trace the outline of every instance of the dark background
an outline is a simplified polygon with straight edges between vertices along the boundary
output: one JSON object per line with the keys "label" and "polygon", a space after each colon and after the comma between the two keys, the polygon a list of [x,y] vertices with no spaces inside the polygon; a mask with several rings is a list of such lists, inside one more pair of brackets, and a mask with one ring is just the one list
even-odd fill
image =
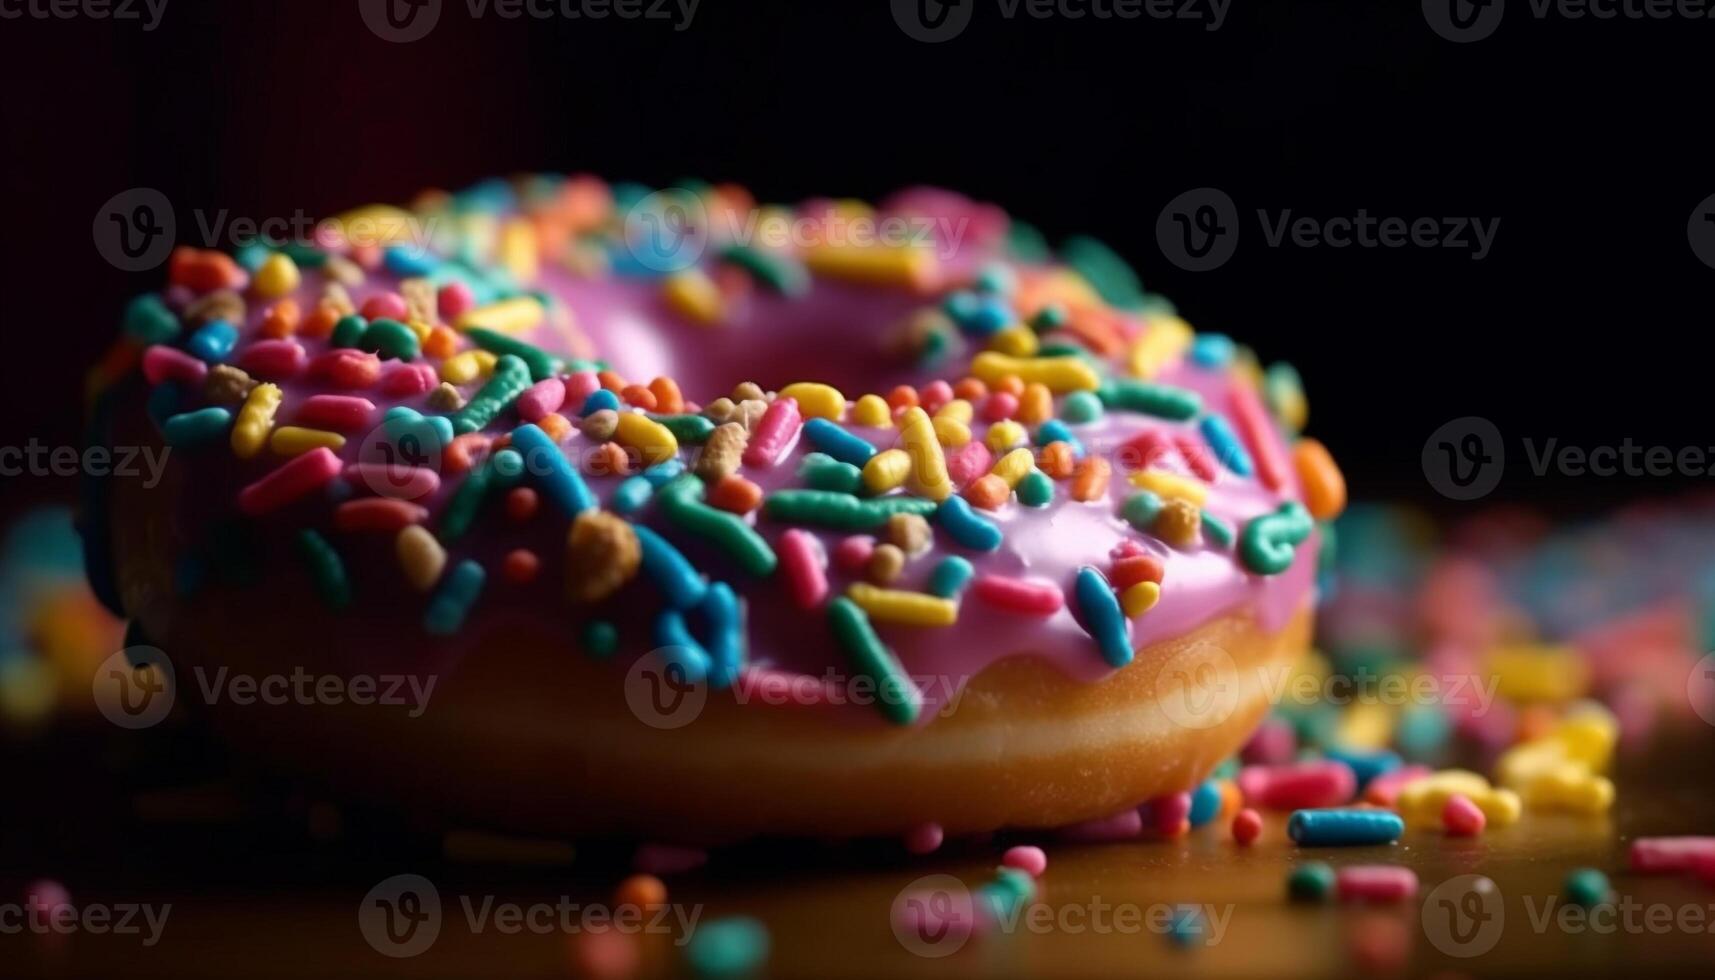
{"label": "dark background", "polygon": [[[703,0],[688,31],[660,21],[471,20],[463,0],[447,0],[437,29],[418,43],[386,44],[362,25],[355,0],[170,0],[159,29],[86,20],[0,20],[0,116],[11,225],[1,240],[8,376],[0,391],[0,445],[76,444],[80,375],[113,336],[125,297],[160,284],[163,272],[125,274],[104,263],[92,244],[91,223],[102,202],[128,187],[158,187],[173,202],[185,240],[196,208],[248,216],[325,215],[368,200],[402,201],[417,190],[532,169],[582,171],[663,184],[685,175],[743,182],[766,201],[826,194],[874,197],[911,182],[938,182],[1002,204],[1058,239],[1082,231],[1109,241],[1198,328],[1227,332],[1301,368],[1312,399],[1312,431],[1333,447],[1359,495],[1438,501],[1418,459],[1428,433],[1455,416],[1483,415],[1499,425],[1514,460],[1494,499],[1543,501],[1578,510],[1706,484],[1708,479],[1534,478],[1523,464],[1522,437],[1592,446],[1626,438],[1671,447],[1715,445],[1705,421],[1710,270],[1692,254],[1685,229],[1694,207],[1715,189],[1707,135],[1708,59],[1715,21],[1537,20],[1516,0],[1493,38],[1458,46],[1433,33],[1417,3],[1234,1],[1219,32],[1193,22],[1002,19],[996,0],[979,0],[969,30],[947,44],[918,44],[897,28],[885,0],[774,3]],[[1501,217],[1498,238],[1484,262],[1452,250],[1269,249],[1256,232],[1256,208],[1318,216]],[[1153,237],[1157,215],[1172,196],[1199,185],[1225,189],[1246,218],[1237,257],[1213,273],[1184,273],[1163,260]],[[66,492],[57,481],[14,478],[0,492],[6,502]]]}

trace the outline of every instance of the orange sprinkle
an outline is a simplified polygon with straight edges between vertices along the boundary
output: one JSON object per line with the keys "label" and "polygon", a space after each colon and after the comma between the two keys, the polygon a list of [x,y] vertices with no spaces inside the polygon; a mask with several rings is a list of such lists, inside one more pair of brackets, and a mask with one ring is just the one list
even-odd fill
{"label": "orange sprinkle", "polygon": [[299,327],[299,332],[306,336],[319,339],[329,336],[340,317],[339,312],[331,306],[321,305],[304,318]]}
{"label": "orange sprinkle", "polygon": [[965,498],[975,507],[986,510],[996,510],[1005,503],[1011,494],[1011,489],[1003,478],[991,473],[982,476],[972,482],[964,492]]}
{"label": "orange sprinkle", "polygon": [[283,298],[271,306],[265,315],[261,329],[264,336],[276,339],[281,339],[291,336],[296,330],[301,319],[301,312],[298,304],[290,298]]}
{"label": "orange sprinkle", "polygon": [[1025,386],[1021,378],[1016,375],[1010,374],[1002,377],[993,385],[992,390],[997,393],[1006,393],[1017,397],[1023,394]]}
{"label": "orange sprinkle", "polygon": [[628,404],[636,406],[648,411],[655,411],[657,407],[657,398],[651,389],[642,385],[632,384],[624,387],[619,393],[622,400]]}
{"label": "orange sprinkle", "polygon": [[515,487],[508,494],[506,500],[506,510],[508,515],[513,521],[522,522],[529,520],[537,512],[539,501],[538,493],[533,489],[528,487]]}
{"label": "orange sprinkle", "polygon": [[432,327],[423,344],[423,353],[431,358],[443,359],[453,356],[458,351],[458,333],[452,328],[443,324]]}
{"label": "orange sprinkle", "polygon": [[906,408],[913,407],[919,404],[918,393],[914,387],[907,385],[900,385],[890,390],[886,397],[889,406],[896,412]]}
{"label": "orange sprinkle", "polygon": [[1071,492],[1073,499],[1087,502],[1101,499],[1106,494],[1111,476],[1111,466],[1104,457],[1090,454],[1076,464]]}
{"label": "orange sprinkle", "polygon": [[667,901],[668,893],[665,884],[656,876],[645,874],[635,874],[621,881],[616,888],[613,898],[615,906],[635,906],[640,908],[664,905]]}
{"label": "orange sprinkle", "polygon": [[540,568],[540,560],[533,551],[521,548],[509,552],[504,558],[502,568],[503,575],[510,581],[519,584],[528,583],[536,577]]}
{"label": "orange sprinkle", "polygon": [[655,399],[658,412],[666,414],[678,414],[684,412],[684,401],[679,387],[674,380],[668,377],[656,377],[648,386]]}
{"label": "orange sprinkle", "polygon": [[1073,475],[1074,465],[1074,456],[1071,446],[1063,441],[1053,441],[1041,449],[1038,466],[1046,475],[1057,480],[1065,479]]}
{"label": "orange sprinkle", "polygon": [[1164,568],[1160,559],[1152,555],[1145,554],[1126,557],[1115,561],[1111,567],[1109,581],[1116,591],[1123,592],[1128,588],[1141,582],[1148,581],[1160,584],[1163,578]]}
{"label": "orange sprinkle", "polygon": [[490,437],[480,433],[467,433],[456,437],[449,442],[443,454],[445,471],[449,473],[462,473],[470,470],[477,461],[486,456],[492,441]]}
{"label": "orange sprinkle", "polygon": [[1048,420],[1053,414],[1052,396],[1046,385],[1034,382],[1025,386],[1020,397],[1020,406],[1016,416],[1019,421],[1028,425],[1038,424]]}
{"label": "orange sprinkle", "polygon": [[625,380],[615,372],[609,371],[600,371],[597,376],[603,388],[618,393],[626,386]]}
{"label": "orange sprinkle", "polygon": [[607,442],[596,447],[584,457],[584,471],[593,476],[616,475],[626,475],[630,472],[629,458],[624,448],[615,442]]}
{"label": "orange sprinkle", "polygon": [[557,413],[550,413],[535,423],[557,444],[563,441],[571,434],[573,427],[571,421],[564,416]]}
{"label": "orange sprinkle", "polygon": [[1318,520],[1330,520],[1339,515],[1346,504],[1347,491],[1343,476],[1328,450],[1318,440],[1306,438],[1299,441],[1293,450],[1294,462],[1303,488],[1305,508]]}
{"label": "orange sprinkle", "polygon": [[737,514],[747,514],[759,507],[763,496],[761,488],[753,482],[735,474],[731,474],[722,478],[707,493],[707,503],[711,506]]}
{"label": "orange sprinkle", "polygon": [[957,382],[953,389],[955,397],[975,402],[985,397],[988,392],[988,388],[980,379],[973,377],[966,377]]}

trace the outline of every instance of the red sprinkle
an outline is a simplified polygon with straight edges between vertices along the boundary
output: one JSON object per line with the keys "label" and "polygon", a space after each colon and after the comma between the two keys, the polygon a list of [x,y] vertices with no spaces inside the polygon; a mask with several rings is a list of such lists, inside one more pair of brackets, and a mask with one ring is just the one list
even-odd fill
{"label": "red sprinkle", "polygon": [[1351,767],[1329,759],[1309,762],[1277,766],[1245,766],[1236,780],[1246,802],[1267,809],[1282,810],[1333,807],[1348,803],[1356,793],[1356,780]]}
{"label": "red sprinkle", "polygon": [[339,458],[327,447],[320,447],[293,458],[240,491],[237,501],[241,512],[249,516],[260,516],[281,508],[324,486],[338,476],[342,468]]}
{"label": "red sprinkle", "polygon": [[1140,554],[1116,560],[1111,567],[1109,578],[1115,589],[1122,592],[1133,585],[1146,581],[1160,584],[1163,580],[1164,566],[1160,558],[1147,554]]}
{"label": "red sprinkle", "polygon": [[1214,481],[1218,475],[1217,462],[1213,452],[1205,441],[1186,433],[1181,433],[1175,436],[1175,443],[1181,455],[1194,473],[1204,481]]}
{"label": "red sprinkle", "polygon": [[142,369],[147,382],[157,384],[170,380],[200,386],[205,380],[209,366],[199,359],[181,350],[163,345],[152,345],[145,350],[142,359]]}
{"label": "red sprinkle", "polygon": [[1287,475],[1291,470],[1270,419],[1255,390],[1246,383],[1235,383],[1231,388],[1230,401],[1234,424],[1250,450],[1261,482],[1271,490],[1281,490],[1286,484]]}
{"label": "red sprinkle", "polygon": [[1050,583],[1040,582],[995,575],[977,577],[972,587],[975,595],[990,604],[1007,611],[1036,616],[1050,616],[1060,611],[1064,602],[1062,591]]}
{"label": "red sprinkle", "polygon": [[426,393],[436,387],[438,378],[433,368],[426,364],[407,364],[392,362],[382,377],[380,389],[383,394],[395,397],[404,397]]}
{"label": "red sprinkle", "polygon": [[335,525],[338,530],[349,532],[373,531],[394,532],[409,525],[423,523],[429,515],[426,508],[403,500],[387,497],[371,497],[349,500],[342,503],[335,510]]}
{"label": "red sprinkle", "polygon": [[1445,829],[1450,836],[1465,837],[1476,836],[1482,833],[1486,825],[1486,815],[1472,800],[1463,795],[1455,794],[1448,799],[1443,809],[1442,820]]}
{"label": "red sprinkle", "polygon": [[400,294],[392,292],[384,292],[371,297],[363,303],[359,313],[367,320],[385,319],[404,320],[409,316],[408,305]]}
{"label": "red sprinkle", "polygon": [[538,510],[539,497],[536,491],[529,487],[515,487],[507,494],[505,505],[507,514],[513,521],[521,523],[530,520]]}
{"label": "red sprinkle", "polygon": [[377,355],[352,349],[341,349],[327,351],[310,362],[310,372],[313,377],[322,378],[337,387],[348,389],[363,389],[373,386],[380,376],[381,362]]}
{"label": "red sprinkle", "polygon": [[1007,392],[996,392],[988,397],[984,404],[983,411],[984,419],[991,422],[996,422],[1014,417],[1019,407],[1019,402],[1016,396]]}
{"label": "red sprinkle", "polygon": [[866,535],[854,535],[843,539],[836,545],[833,557],[834,564],[848,572],[861,573],[866,567],[874,550],[876,542],[874,538]]}
{"label": "red sprinkle", "polygon": [[1136,470],[1149,468],[1160,465],[1172,450],[1167,439],[1159,430],[1148,429],[1121,444],[1117,456],[1123,468]]}
{"label": "red sprinkle", "polygon": [[1231,832],[1235,842],[1242,846],[1248,846],[1255,841],[1260,834],[1263,824],[1262,818],[1256,810],[1247,808],[1239,811],[1232,821]]}
{"label": "red sprinkle", "polygon": [[437,304],[439,313],[442,319],[450,322],[474,307],[474,298],[469,286],[460,281],[454,281],[442,286],[437,293]]}
{"label": "red sprinkle", "polygon": [[355,488],[361,488],[380,496],[414,500],[433,494],[440,486],[440,475],[434,470],[397,464],[367,462],[348,464],[343,471],[344,479]]}
{"label": "red sprinkle", "polygon": [[281,380],[293,377],[303,370],[307,357],[304,348],[295,341],[288,339],[265,339],[253,342],[238,353],[236,360],[238,366],[254,377],[266,380]]}
{"label": "red sprinkle", "polygon": [[506,554],[502,564],[502,573],[508,580],[518,584],[526,584],[535,579],[539,571],[540,561],[535,553],[527,549],[516,549]]}
{"label": "red sprinkle", "polygon": [[367,399],[356,396],[328,395],[315,395],[308,398],[298,406],[295,416],[298,423],[309,427],[345,431],[357,431],[366,428],[375,410],[375,405]]}
{"label": "red sprinkle", "polygon": [[789,593],[800,608],[811,609],[820,605],[827,598],[828,586],[821,550],[815,539],[808,532],[795,528],[784,531],[778,543],[780,565],[785,577]]}

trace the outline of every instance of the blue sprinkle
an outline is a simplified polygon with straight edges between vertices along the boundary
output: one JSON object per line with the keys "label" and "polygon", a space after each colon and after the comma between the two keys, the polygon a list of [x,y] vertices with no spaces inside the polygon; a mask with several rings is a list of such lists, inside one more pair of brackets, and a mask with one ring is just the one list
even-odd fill
{"label": "blue sprinkle", "polygon": [[711,664],[709,655],[691,634],[683,615],[675,609],[667,609],[660,613],[655,624],[654,638],[657,649],[653,652],[660,657],[669,671],[677,669],[683,672],[682,681],[690,683],[699,683],[708,676]]}
{"label": "blue sprinkle", "polygon": [[640,544],[642,569],[663,592],[671,606],[677,609],[689,609],[700,605],[706,596],[708,586],[704,579],[679,550],[648,527],[634,524],[634,530]]}
{"label": "blue sprinkle", "polygon": [[975,287],[978,292],[987,294],[1010,295],[1016,290],[1016,277],[1011,268],[1001,263],[992,263],[980,270],[975,281]]}
{"label": "blue sprinkle", "polygon": [[1169,926],[1168,935],[1173,944],[1180,947],[1188,947],[1203,940],[1204,927],[1201,911],[1197,906],[1176,906]]}
{"label": "blue sprinkle", "polygon": [[500,489],[508,489],[518,484],[523,478],[525,465],[523,457],[515,448],[507,447],[496,452],[490,457],[487,464],[493,479],[493,486]]}
{"label": "blue sprinkle", "polygon": [[1218,815],[1222,801],[1219,785],[1214,779],[1203,781],[1192,793],[1190,812],[1188,816],[1191,827],[1196,828],[1209,823]]}
{"label": "blue sprinkle", "polygon": [[610,507],[619,514],[628,516],[637,512],[651,499],[655,488],[643,476],[631,476],[621,482],[614,492]]}
{"label": "blue sprinkle", "polygon": [[1072,433],[1066,423],[1058,419],[1050,419],[1039,426],[1035,435],[1035,441],[1038,446],[1045,446],[1055,441],[1065,442],[1070,446],[1075,458],[1081,458],[1086,454],[1083,445]]}
{"label": "blue sprinkle", "polygon": [[617,411],[620,407],[620,402],[618,396],[610,390],[603,388],[594,392],[587,398],[582,407],[579,414],[586,417],[602,410],[612,410]]}
{"label": "blue sprinkle", "polygon": [[1236,347],[1231,338],[1225,335],[1216,333],[1199,334],[1192,345],[1189,356],[1193,363],[1205,368],[1216,369],[1224,367],[1231,363],[1236,353]]}
{"label": "blue sprinkle", "polygon": [[1400,768],[1403,763],[1401,757],[1392,751],[1384,750],[1365,751],[1336,748],[1331,747],[1325,751],[1326,758],[1344,764],[1353,771],[1360,791],[1366,787],[1374,778]]}
{"label": "blue sprinkle", "polygon": [[566,514],[575,515],[598,507],[598,501],[581,476],[551,438],[536,424],[525,424],[512,432],[512,447],[524,454],[524,468],[541,487],[544,493]]}
{"label": "blue sprinkle", "polygon": [[445,636],[457,633],[481,592],[486,577],[484,569],[477,562],[467,559],[459,563],[446,575],[428,607],[423,623],[425,631],[432,635]]}
{"label": "blue sprinkle", "polygon": [[722,581],[711,584],[701,609],[709,627],[708,652],[712,662],[708,677],[712,688],[719,690],[730,686],[736,679],[744,660],[744,637],[741,607],[731,587]]}
{"label": "blue sprinkle", "polygon": [[940,561],[932,572],[927,590],[940,598],[954,599],[958,597],[974,575],[974,568],[969,561],[959,556],[947,556]]}
{"label": "blue sprinkle", "polygon": [[381,446],[389,447],[384,462],[428,467],[438,469],[442,450],[454,438],[451,420],[443,416],[427,416],[407,406],[395,406],[384,414],[381,426],[382,434]]}
{"label": "blue sprinkle", "polygon": [[1005,297],[997,295],[982,295],[966,291],[950,294],[944,304],[945,312],[963,332],[977,336],[989,336],[1002,330],[1015,321],[1014,311]]}
{"label": "blue sprinkle", "polygon": [[685,464],[676,458],[652,466],[644,470],[641,475],[651,486],[657,489],[672,481],[685,472],[686,468]]}
{"label": "blue sprinkle", "polygon": [[1254,472],[1254,465],[1251,457],[1224,416],[1212,414],[1204,417],[1199,424],[1200,431],[1221,464],[1234,474],[1243,477],[1250,477]]}
{"label": "blue sprinkle", "polygon": [[828,419],[812,418],[803,424],[802,433],[814,447],[836,460],[861,467],[877,454],[877,449],[867,441]]}
{"label": "blue sprinkle", "polygon": [[1083,566],[1078,573],[1075,585],[1074,600],[1085,629],[1096,641],[1106,662],[1114,668],[1126,666],[1134,657],[1128,635],[1128,623],[1117,598],[1103,575],[1092,566]]}
{"label": "blue sprinkle", "polygon": [[189,353],[208,363],[223,362],[232,352],[238,339],[238,331],[233,325],[223,320],[216,320],[205,325],[194,333],[187,342],[186,348]]}
{"label": "blue sprinkle", "polygon": [[959,545],[976,550],[988,552],[997,550],[1003,542],[1003,533],[997,525],[975,513],[968,501],[954,494],[941,503],[935,513],[936,520]]}
{"label": "blue sprinkle", "polygon": [[1355,846],[1390,843],[1396,841],[1404,832],[1404,822],[1398,814],[1381,810],[1332,809],[1308,809],[1294,812],[1288,822],[1288,834],[1299,846]]}
{"label": "blue sprinkle", "polygon": [[393,245],[385,251],[384,265],[389,272],[402,277],[419,277],[433,275],[440,267],[439,260],[426,249]]}
{"label": "blue sprinkle", "polygon": [[268,247],[258,242],[253,241],[238,248],[234,253],[233,257],[238,264],[248,271],[254,274],[272,253]]}
{"label": "blue sprinkle", "polygon": [[232,417],[228,409],[216,406],[173,415],[166,419],[161,428],[163,440],[171,447],[188,447],[214,441],[225,436]]}

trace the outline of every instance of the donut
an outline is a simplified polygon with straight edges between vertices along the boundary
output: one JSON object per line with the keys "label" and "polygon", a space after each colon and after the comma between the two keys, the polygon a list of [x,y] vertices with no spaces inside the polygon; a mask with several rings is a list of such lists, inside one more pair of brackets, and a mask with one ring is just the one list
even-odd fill
{"label": "donut", "polygon": [[1196,333],[1099,241],[1075,237],[1054,253],[1032,227],[953,192],[917,187],[875,205],[832,199],[770,207],[733,184],[652,189],[558,175],[496,182],[329,218],[306,240],[172,253],[164,287],[128,305],[117,342],[90,378],[91,439],[115,452],[166,452],[158,480],[109,476],[86,491],[81,523],[95,591],[132,624],[128,648],[141,669],[170,671],[179,703],[253,757],[352,795],[407,807],[429,819],[523,833],[717,843],[765,835],[832,838],[1027,829],[1111,837],[1183,829],[1185,795],[1237,750],[1267,712],[1273,683],[1307,647],[1323,527],[1344,506],[1344,481],[1326,449],[1300,434],[1307,412],[1297,375],[1214,333]]}

